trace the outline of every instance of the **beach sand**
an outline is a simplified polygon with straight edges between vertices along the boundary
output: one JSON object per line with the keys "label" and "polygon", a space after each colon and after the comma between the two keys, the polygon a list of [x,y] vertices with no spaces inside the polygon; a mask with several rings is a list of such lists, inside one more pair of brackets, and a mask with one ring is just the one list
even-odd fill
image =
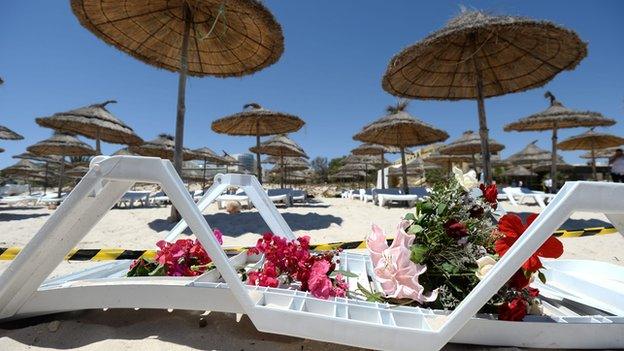
{"label": "beach sand", "polygon": [[[244,350],[352,350],[354,348],[257,332],[245,315],[238,324],[234,314],[214,313],[202,317],[200,312],[189,311],[131,310],[77,311],[0,324],[0,350],[51,349],[109,350],[114,349],[184,350],[191,349]],[[311,205],[278,209],[296,235],[309,235],[314,243],[361,240],[370,232],[371,223],[376,223],[392,235],[402,215],[411,210],[404,208],[381,208],[353,200],[331,198]],[[170,207],[154,208],[112,209],[77,246],[83,248],[155,249],[155,245],[173,225],[166,221]],[[268,230],[258,213],[252,209],[232,216],[212,205],[206,212],[206,219],[213,228],[219,228],[224,234],[224,246],[253,246],[260,234]],[[0,247],[24,246],[54,211],[38,208],[0,208]],[[564,258],[594,259],[624,266],[624,239],[617,234],[577,238],[563,238],[565,249]],[[603,215],[583,212],[574,214],[563,226],[567,229],[606,226],[611,226]],[[89,262],[66,262],[60,265],[53,275],[85,268],[95,263]],[[539,212],[537,206],[520,206],[512,208],[506,203],[501,203],[505,210],[524,213]],[[446,350],[483,349],[493,350],[498,348],[470,347],[463,345],[447,345]],[[0,270],[4,270],[9,262],[0,261]],[[207,324],[200,328],[201,318]]]}

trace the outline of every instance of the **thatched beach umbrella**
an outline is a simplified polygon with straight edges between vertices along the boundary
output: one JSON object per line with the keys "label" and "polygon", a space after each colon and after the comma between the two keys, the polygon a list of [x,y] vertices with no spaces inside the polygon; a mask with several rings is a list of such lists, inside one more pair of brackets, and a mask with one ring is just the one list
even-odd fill
{"label": "thatched beach umbrella", "polygon": [[[549,159],[549,161],[536,164],[532,167],[532,170],[536,172],[549,172],[551,169],[551,162]],[[562,159],[560,157],[557,162],[557,168],[562,170],[569,169],[573,168],[574,166],[567,163]]]}
{"label": "thatched beach umbrella", "polygon": [[378,144],[399,147],[401,154],[401,159],[403,170],[403,190],[407,195],[409,192],[407,180],[405,152],[405,148],[407,147],[431,144],[437,142],[447,140],[448,134],[444,131],[436,128],[420,120],[415,118],[405,111],[407,105],[407,101],[401,101],[395,106],[389,106],[387,109],[388,114],[374,122],[364,127],[363,130],[356,134],[353,138],[363,142]]}
{"label": "thatched beach umbrella", "polygon": [[77,166],[70,169],[65,172],[66,175],[72,178],[81,178],[89,171],[89,167],[83,166]]}
{"label": "thatched beach umbrella", "polygon": [[405,49],[391,59],[382,81],[383,89],[393,95],[409,98],[449,100],[477,99],[483,167],[486,183],[491,181],[489,138],[484,103],[485,98],[523,91],[545,85],[561,71],[574,69],[587,54],[587,44],[582,41],[575,32],[546,21],[539,21],[527,18],[507,16],[491,16],[478,11],[463,11],[460,15],[449,21],[445,27],[431,34],[421,41]]}
{"label": "thatched beach umbrella", "polygon": [[504,175],[508,177],[529,177],[536,176],[537,174],[526,168],[522,166],[518,165],[517,165],[505,170]]}
{"label": "thatched beach umbrella", "polygon": [[21,153],[23,154],[14,155],[13,158],[20,159],[24,159],[37,161],[44,162],[44,177],[43,188],[44,186],[43,193],[45,194],[48,186],[49,164],[61,164],[61,157],[52,155],[48,156],[40,156],[27,152]]}
{"label": "thatched beach umbrella", "polygon": [[[256,103],[250,103],[243,106],[243,111],[232,115],[221,118],[212,122],[211,128],[214,132],[231,135],[244,135],[256,137],[256,147],[260,147],[260,137],[272,135],[290,133],[298,131],[305,123],[303,120],[296,116],[286,113],[270,111],[262,107]],[[262,183],[262,172],[260,154],[256,152],[257,174],[259,182]]]}
{"label": "thatched beach umbrella", "polygon": [[438,152],[433,152],[423,159],[423,161],[440,165],[444,166],[446,170],[450,172],[453,163],[471,162],[472,158],[471,155],[449,155],[441,154]]}
{"label": "thatched beach umbrella", "polygon": [[101,141],[118,144],[135,145],[141,144],[143,141],[133,130],[120,120],[114,116],[106,109],[106,105],[110,103],[117,103],[113,99],[102,103],[94,104],[87,106],[64,112],[56,113],[49,117],[36,118],[36,123],[42,126],[69,133],[81,135],[96,141],[96,153],[101,155]]}
{"label": "thatched beach umbrella", "polygon": [[127,148],[122,148],[118,150],[111,154],[111,156],[140,156],[140,155],[136,153],[131,151],[126,147]]}
{"label": "thatched beach umbrella", "polygon": [[[440,154],[455,155],[472,155],[473,168],[477,171],[477,167],[476,154],[481,153],[481,141],[479,135],[470,130],[463,132],[461,137],[443,146],[438,150]],[[499,152],[505,148],[504,145],[492,139],[488,139],[489,151],[491,153]]]}
{"label": "thatched beach umbrella", "polygon": [[15,132],[4,126],[0,126],[0,139],[5,140],[20,140],[24,138],[23,136]]}
{"label": "thatched beach umbrella", "polygon": [[368,155],[349,155],[342,161],[345,165],[344,169],[348,169],[355,170],[354,166],[361,166],[356,170],[364,170],[365,174],[365,187],[369,186],[368,185],[368,177],[369,165],[375,166],[382,165],[390,163],[382,157],[381,159]]}
{"label": "thatched beach umbrella", "polygon": [[212,150],[206,147],[202,147],[197,149],[191,150],[200,158],[198,159],[203,161],[203,168],[202,175],[203,173],[202,185],[202,189],[205,189],[206,185],[205,179],[207,163],[209,162],[219,164],[226,162]]}
{"label": "thatched beach umbrella", "polygon": [[74,136],[63,132],[55,132],[53,136],[28,147],[26,150],[36,155],[44,156],[55,155],[61,157],[61,163],[59,179],[58,196],[60,199],[62,189],[64,172],[65,170],[65,156],[91,156],[96,155],[96,151],[87,144],[81,141]]}
{"label": "thatched beach umbrella", "polygon": [[376,144],[367,143],[363,143],[356,148],[351,150],[352,154],[357,155],[367,155],[380,157],[381,163],[380,168],[381,166],[382,189],[386,188],[385,187],[385,178],[384,174],[385,164],[385,153],[398,153],[401,151],[395,147]]}
{"label": "thatched beach umbrella", "polygon": [[[274,173],[279,173],[284,172],[284,180],[292,179],[292,173],[297,172],[308,170],[310,167],[307,161],[302,157],[284,157],[284,161],[283,164],[276,164],[270,171]],[[271,160],[276,157],[272,156],[268,158]]]}
{"label": "thatched beach umbrella", "polygon": [[505,161],[510,164],[515,165],[529,166],[529,169],[532,169],[535,164],[547,162],[553,158],[550,152],[541,148],[536,145],[537,141],[538,140],[534,140],[525,147],[520,151],[509,156]]}
{"label": "thatched beach umbrella", "polygon": [[504,127],[504,131],[537,131],[552,130],[552,155],[551,176],[553,180],[553,192],[557,190],[556,174],[557,164],[557,130],[565,128],[608,126],[615,124],[615,120],[606,118],[601,114],[597,112],[585,111],[577,111],[569,109],[563,106],[561,102],[557,101],[554,95],[547,91],[544,96],[550,99],[550,107],[539,113],[522,118],[515,122],[509,124]]}
{"label": "thatched beach umbrella", "polygon": [[1,173],[6,176],[17,177],[22,178],[28,183],[29,191],[29,195],[31,192],[30,181],[34,178],[44,179],[44,176],[42,172],[42,168],[31,161],[26,159],[22,159],[15,164],[5,168],[1,170]]}
{"label": "thatched beach umbrella", "polygon": [[[249,149],[251,152],[280,157],[280,165],[284,165],[284,157],[301,157],[308,158],[304,150],[294,141],[285,135],[281,134],[275,136],[255,147]],[[281,187],[284,188],[284,169],[282,166]]]}
{"label": "thatched beach umbrella", "polygon": [[585,159],[590,159],[594,158],[598,159],[603,158],[609,158],[613,156],[617,149],[620,149],[620,147],[611,147],[609,148],[595,150],[593,157],[591,152],[587,152],[580,155],[579,157]]}
{"label": "thatched beach umbrella", "polygon": [[182,169],[186,79],[188,75],[199,77],[210,75],[220,77],[238,77],[254,73],[278,61],[284,50],[284,40],[280,25],[269,11],[259,1],[249,0],[209,1],[191,0],[156,1],[146,0],[71,0],[72,10],[83,26],[107,43],[148,64],[175,72],[179,72],[174,165],[177,171]]}
{"label": "thatched beach umbrella", "polygon": [[229,173],[229,166],[233,166],[240,165],[240,163],[237,159],[233,157],[228,153],[226,151],[222,150],[223,155],[220,157],[222,158],[224,163],[223,163],[226,167],[226,173]]}
{"label": "thatched beach umbrella", "polygon": [[597,132],[596,133],[592,127],[590,130],[582,134],[570,137],[559,143],[557,147],[562,150],[590,150],[591,157],[592,175],[594,180],[597,180],[596,164],[595,159],[596,159],[595,152],[596,149],[602,149],[610,147],[616,147],[624,144],[624,138],[606,133]]}
{"label": "thatched beach umbrella", "polygon": [[[420,159],[416,159],[408,164],[406,171],[408,176],[421,176],[425,171],[425,166],[424,162]],[[391,176],[402,176],[402,169],[394,167],[390,167],[388,173]],[[429,168],[441,168],[430,163],[428,165]]]}
{"label": "thatched beach umbrella", "polygon": [[[143,144],[130,146],[128,150],[139,155],[145,156],[156,157],[172,160],[174,158],[175,146],[174,137],[164,133],[152,140],[144,142]],[[183,159],[188,160],[199,159],[199,156],[187,148],[183,148]]]}

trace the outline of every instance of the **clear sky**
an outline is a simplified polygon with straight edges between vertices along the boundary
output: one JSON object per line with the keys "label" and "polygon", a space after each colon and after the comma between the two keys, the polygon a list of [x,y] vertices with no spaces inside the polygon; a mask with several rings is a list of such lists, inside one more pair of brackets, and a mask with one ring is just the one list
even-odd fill
{"label": "clear sky", "polygon": [[[234,137],[216,134],[210,130],[210,123],[215,119],[241,110],[243,104],[254,101],[268,108],[296,114],[306,121],[306,127],[291,136],[312,156],[334,157],[346,154],[358,144],[351,138],[363,125],[381,116],[386,105],[394,103],[397,99],[381,90],[381,78],[389,60],[395,53],[441,27],[464,6],[500,14],[520,15],[549,20],[575,30],[589,45],[589,55],[574,71],[562,73],[543,88],[486,100],[486,109],[492,137],[505,144],[504,157],[519,150],[532,140],[539,139],[539,146],[550,150],[550,133],[506,133],[501,130],[504,124],[547,108],[548,102],[542,95],[548,88],[569,108],[598,111],[621,122],[605,130],[624,136],[624,38],[624,1],[419,1],[325,0],[303,1],[272,0],[265,2],[282,26],[285,38],[285,53],[276,64],[254,75],[241,78],[190,78],[188,82],[185,146],[192,148],[207,146],[219,152],[224,149],[232,153],[244,152],[256,141],[251,137]],[[107,45],[81,26],[71,12],[68,1],[29,0],[25,1],[4,1],[0,6],[0,76],[6,81],[0,88],[0,123],[26,136],[22,141],[1,141],[0,168],[16,162],[10,156],[23,152],[27,146],[50,136],[51,131],[35,125],[35,118],[110,99],[119,100],[118,104],[109,106],[112,113],[124,121],[147,141],[162,132],[174,133],[177,86],[177,75],[145,64]],[[409,110],[414,115],[450,133],[452,141],[465,130],[478,128],[476,103],[472,101],[448,102],[415,100]],[[564,152],[567,162],[579,162],[578,152]],[[579,128],[561,131],[561,138],[584,132]],[[103,152],[107,155],[121,146],[103,143]]]}

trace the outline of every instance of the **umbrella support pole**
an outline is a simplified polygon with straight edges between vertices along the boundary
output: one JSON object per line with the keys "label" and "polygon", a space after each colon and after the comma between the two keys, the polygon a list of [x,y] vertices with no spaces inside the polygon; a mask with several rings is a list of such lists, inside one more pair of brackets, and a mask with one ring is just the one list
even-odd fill
{"label": "umbrella support pole", "polygon": [[[489,185],[492,181],[492,178],[490,164],[489,141],[489,131],[487,125],[483,93],[483,80],[482,73],[477,62],[473,57],[472,61],[474,66],[476,78],[477,102],[478,107],[479,131],[481,142],[481,147],[483,174],[484,182]],[[478,49],[477,46],[476,37],[473,37],[474,54],[475,56]]]}
{"label": "umbrella support pole", "polygon": [[367,165],[365,162],[365,167],[364,182],[365,182],[364,185],[365,190],[368,186],[368,172]]}
{"label": "umbrella support pole", "polygon": [[596,160],[595,153],[595,149],[592,144],[591,154],[592,170],[593,179],[596,181],[599,179],[597,179]]}
{"label": "umbrella support pole", "polygon": [[[191,21],[191,12],[189,7],[185,4],[184,9],[184,20],[185,20],[183,37],[181,51],[178,87],[177,112],[176,120],[175,139],[174,162],[174,166],[177,172],[181,175],[182,165],[183,139],[184,130],[185,108],[185,93],[188,65],[188,55],[189,37]],[[170,220],[173,221],[177,221],[181,218],[173,205],[171,209]]]}
{"label": "umbrella support pole", "polygon": [[557,141],[558,139],[557,132],[558,127],[557,122],[554,122],[553,129],[552,137],[551,139],[552,143],[551,162],[551,172],[550,170],[551,183],[552,183],[550,191],[552,193],[556,193],[557,191]]}
{"label": "umbrella support pole", "polygon": [[280,188],[284,189],[285,168],[284,170],[284,157],[282,154],[280,157],[281,173],[281,177]]}
{"label": "umbrella support pole", "polygon": [[476,173],[477,171],[477,166],[476,157],[474,153],[470,155],[472,156],[472,162],[473,168],[475,171]]}
{"label": "umbrella support pole", "polygon": [[[257,171],[257,177],[260,184],[262,184],[262,174],[261,157],[259,152],[257,152],[256,155],[256,159],[257,167],[256,165]],[[260,149],[260,134],[256,135],[256,149]],[[258,126],[259,122],[257,122],[257,128],[258,130]]]}
{"label": "umbrella support pole", "polygon": [[100,132],[100,128],[96,128],[96,145],[95,152],[96,150],[96,155],[101,155],[101,147]]}
{"label": "umbrella support pole", "polygon": [[401,154],[402,170],[403,190],[405,194],[409,194],[409,190],[407,180],[407,173],[405,153],[405,148],[401,146]]}
{"label": "umbrella support pole", "polygon": [[60,171],[58,188],[57,197],[61,199],[61,195],[63,183],[63,179],[65,167],[65,157],[63,156],[61,156],[61,160]]}
{"label": "umbrella support pole", "polygon": [[384,171],[385,165],[384,154],[385,153],[381,152],[381,189],[385,189],[385,178]]}
{"label": "umbrella support pole", "polygon": [[43,191],[43,195],[45,195],[47,190],[48,182],[48,171],[49,163],[47,162],[45,162],[45,169],[44,178]]}
{"label": "umbrella support pole", "polygon": [[206,186],[206,168],[207,158],[204,157],[203,161],[204,161],[203,167],[202,182],[202,191],[205,190]]}

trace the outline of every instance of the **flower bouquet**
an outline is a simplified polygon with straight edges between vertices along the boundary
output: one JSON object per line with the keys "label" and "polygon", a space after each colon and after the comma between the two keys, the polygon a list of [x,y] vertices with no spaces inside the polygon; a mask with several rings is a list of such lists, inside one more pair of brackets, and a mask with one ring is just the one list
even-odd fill
{"label": "flower bouquet", "polygon": [[[465,174],[455,168],[451,177],[435,184],[428,198],[417,204],[414,212],[408,213],[398,226],[394,240],[388,245],[385,233],[374,224],[367,242],[376,277],[381,285],[382,292],[363,291],[368,300],[389,301],[398,304],[415,304],[438,309],[453,309],[458,305],[509,249],[536,217],[531,214],[524,223],[517,214],[504,214],[497,223],[492,216],[498,205],[496,185],[480,185],[473,170]],[[514,275],[483,308],[482,312],[497,313],[500,320],[520,321],[527,314],[541,314],[541,306],[537,297],[539,292],[528,285],[536,277],[544,281],[540,257],[557,258],[563,254],[563,246],[557,238],[551,237],[530,257]]]}

